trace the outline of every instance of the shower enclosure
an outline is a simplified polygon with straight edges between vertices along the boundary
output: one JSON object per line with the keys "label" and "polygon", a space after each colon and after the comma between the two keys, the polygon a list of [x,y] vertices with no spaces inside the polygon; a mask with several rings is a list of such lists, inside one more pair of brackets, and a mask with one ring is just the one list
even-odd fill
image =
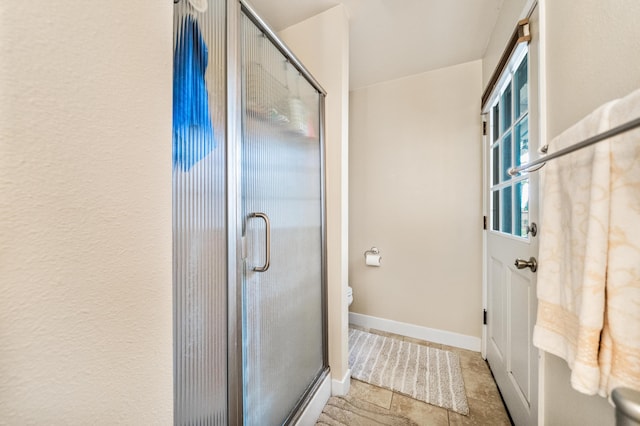
{"label": "shower enclosure", "polygon": [[174,310],[174,420],[176,424],[231,425],[276,425],[293,423],[319,383],[327,376],[326,323],[323,131],[324,91],[253,10],[242,2],[180,0],[174,7],[173,216]]}

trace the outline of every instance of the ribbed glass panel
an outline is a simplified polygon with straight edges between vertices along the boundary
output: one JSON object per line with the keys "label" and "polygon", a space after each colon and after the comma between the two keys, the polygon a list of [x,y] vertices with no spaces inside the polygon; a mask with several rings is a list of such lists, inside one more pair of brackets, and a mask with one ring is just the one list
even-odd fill
{"label": "ribbed glass panel", "polygon": [[226,83],[225,64],[226,46],[225,1],[209,0],[207,11],[197,12],[186,0],[181,0],[174,7],[174,91],[173,138],[173,228],[174,342],[174,423],[178,425],[227,425],[227,258],[225,224],[225,91]]}
{"label": "ribbed glass panel", "polygon": [[[321,256],[321,188],[319,126],[319,94],[244,14],[242,18],[243,104],[242,166],[243,213],[246,219],[246,265],[243,286],[244,419],[246,425],[277,425],[282,423],[322,369]],[[266,272],[256,272],[252,268],[263,266],[266,256],[264,219],[248,217],[255,212],[264,213],[269,217],[271,233],[270,266]]]}

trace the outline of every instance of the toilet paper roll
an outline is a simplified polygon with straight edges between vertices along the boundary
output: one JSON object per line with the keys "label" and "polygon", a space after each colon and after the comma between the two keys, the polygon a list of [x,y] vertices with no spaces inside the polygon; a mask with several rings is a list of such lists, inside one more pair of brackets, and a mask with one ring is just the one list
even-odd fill
{"label": "toilet paper roll", "polygon": [[381,262],[381,256],[378,254],[373,254],[367,253],[365,257],[365,264],[368,266],[380,266]]}

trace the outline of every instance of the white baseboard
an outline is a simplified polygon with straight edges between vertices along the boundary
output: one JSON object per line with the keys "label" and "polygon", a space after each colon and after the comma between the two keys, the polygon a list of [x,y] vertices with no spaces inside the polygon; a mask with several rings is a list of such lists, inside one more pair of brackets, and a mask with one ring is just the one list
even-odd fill
{"label": "white baseboard", "polygon": [[296,426],[311,426],[315,425],[327,402],[331,395],[332,388],[331,383],[331,376],[329,373],[325,378],[308,404],[298,419],[295,423]]}
{"label": "white baseboard", "polygon": [[383,331],[432,342],[474,351],[480,352],[481,348],[481,339],[477,337],[465,335],[447,331],[420,326],[356,313],[349,313],[349,323],[362,327],[376,329]]}
{"label": "white baseboard", "polygon": [[331,391],[332,396],[343,396],[348,394],[350,388],[350,384],[351,372],[348,368],[343,378],[339,380],[334,378],[332,381],[332,386]]}

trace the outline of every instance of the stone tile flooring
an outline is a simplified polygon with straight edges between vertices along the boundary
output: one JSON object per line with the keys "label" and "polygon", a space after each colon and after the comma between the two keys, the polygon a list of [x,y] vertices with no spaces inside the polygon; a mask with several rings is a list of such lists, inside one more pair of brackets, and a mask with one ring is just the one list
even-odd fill
{"label": "stone tile flooring", "polygon": [[487,364],[481,357],[480,353],[433,343],[372,329],[350,326],[358,329],[440,349],[449,350],[458,354],[460,359],[463,378],[470,411],[469,416],[464,416],[449,410],[419,401],[390,390],[371,385],[367,383],[352,379],[349,395],[366,401],[409,418],[420,425],[448,426],[471,425],[509,426],[511,423]]}

